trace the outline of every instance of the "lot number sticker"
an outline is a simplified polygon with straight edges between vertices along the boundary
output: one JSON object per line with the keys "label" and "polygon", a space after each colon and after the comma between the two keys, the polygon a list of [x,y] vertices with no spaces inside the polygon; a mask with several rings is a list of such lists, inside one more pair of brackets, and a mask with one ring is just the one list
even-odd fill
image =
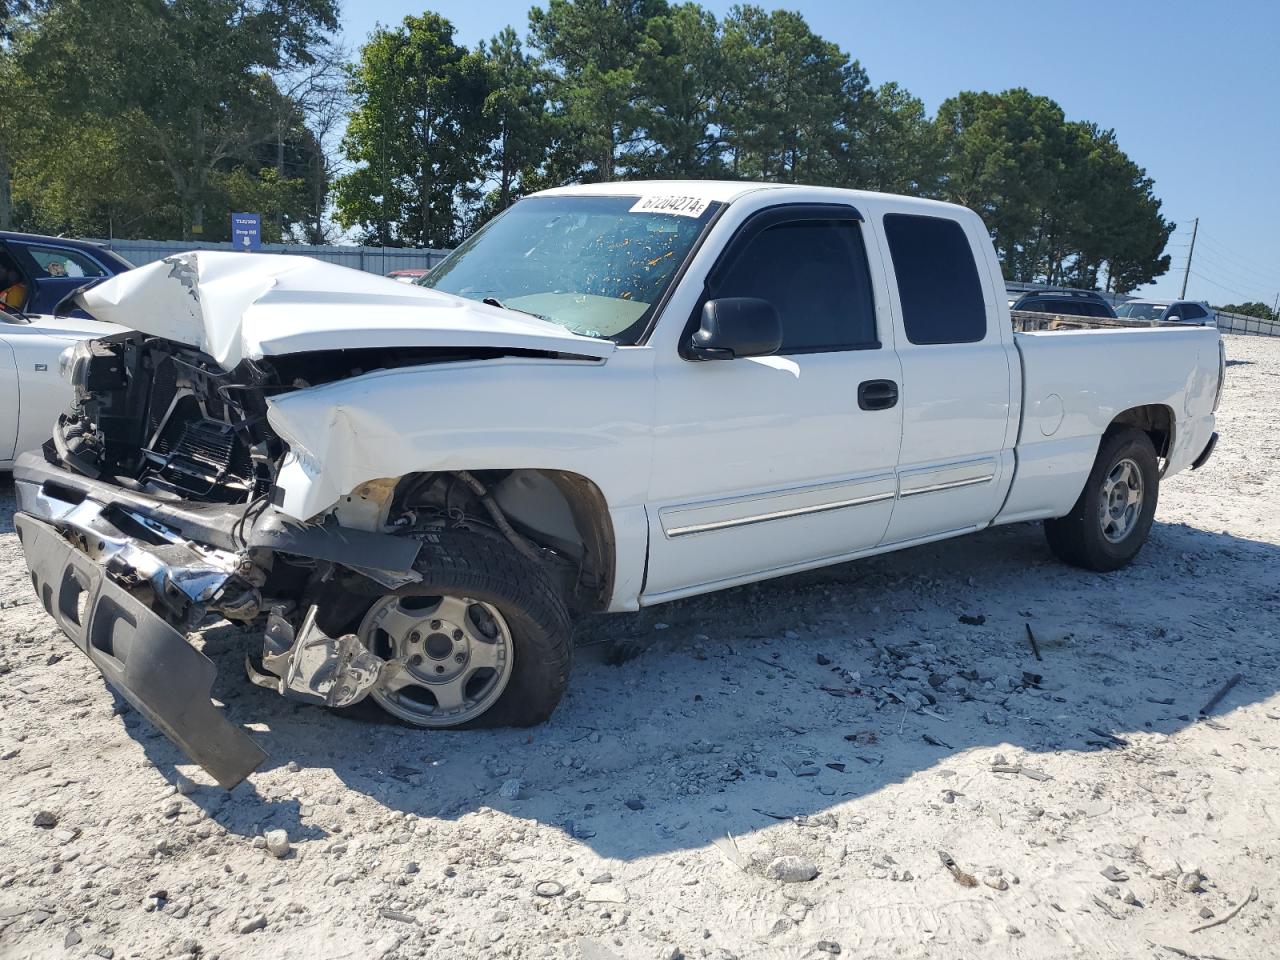
{"label": "lot number sticker", "polygon": [[710,200],[689,196],[667,195],[654,195],[639,199],[628,212],[663,213],[697,218],[703,214],[709,205]]}

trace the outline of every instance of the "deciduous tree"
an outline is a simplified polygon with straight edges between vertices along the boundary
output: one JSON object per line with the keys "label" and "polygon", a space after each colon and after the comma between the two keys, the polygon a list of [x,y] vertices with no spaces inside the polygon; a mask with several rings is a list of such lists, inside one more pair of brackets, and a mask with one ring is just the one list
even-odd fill
{"label": "deciduous tree", "polygon": [[337,25],[336,0],[53,0],[23,58],[23,69],[36,78],[59,114],[64,118],[99,117],[116,124],[137,124],[136,134],[161,162],[179,202],[183,237],[203,235],[205,206],[215,192],[216,175],[242,161],[271,134],[277,88],[263,76],[313,62]]}

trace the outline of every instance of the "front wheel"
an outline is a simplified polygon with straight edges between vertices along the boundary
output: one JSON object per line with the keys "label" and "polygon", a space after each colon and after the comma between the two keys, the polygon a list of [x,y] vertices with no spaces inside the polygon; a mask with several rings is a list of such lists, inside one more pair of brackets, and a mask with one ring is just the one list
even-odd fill
{"label": "front wheel", "polygon": [[1070,513],[1063,517],[1045,521],[1044,528],[1049,547],[1058,558],[1071,565],[1102,572],[1114,571],[1128,564],[1139,552],[1146,540],[1153,521],[1158,499],[1159,471],[1156,452],[1148,435],[1136,428],[1124,428],[1105,435],[1084,489]]}
{"label": "front wheel", "polygon": [[387,712],[404,721],[421,727],[529,726],[548,719],[566,689],[572,652],[571,621],[561,598],[543,571],[504,541],[471,531],[441,531],[425,534],[416,567],[423,580],[377,599],[366,611],[355,632],[370,651],[388,662],[369,696]]}

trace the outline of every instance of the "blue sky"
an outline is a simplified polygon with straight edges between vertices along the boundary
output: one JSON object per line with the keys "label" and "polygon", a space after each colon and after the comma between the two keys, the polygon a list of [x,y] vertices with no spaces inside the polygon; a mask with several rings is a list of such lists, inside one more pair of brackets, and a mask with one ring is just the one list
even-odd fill
{"label": "blue sky", "polygon": [[[813,29],[861,61],[875,84],[894,79],[924,100],[931,113],[945,98],[962,89],[999,90],[1020,85],[1059,101],[1069,119],[1088,120],[1115,129],[1122,148],[1154,178],[1165,216],[1179,224],[1168,249],[1174,260],[1170,272],[1142,293],[1166,296],[1178,295],[1194,217],[1201,220],[1187,296],[1217,303],[1275,299],[1280,290],[1280,20],[1280,4],[1265,0],[1136,2],[1127,0],[1046,3],[985,0],[916,2],[912,0],[794,0],[788,3],[761,2],[761,7],[799,9]],[[397,0],[344,0],[344,40],[355,50],[377,23],[394,24],[407,14],[432,8],[456,24],[459,40],[472,45],[510,23],[524,34],[531,0],[438,0],[424,5]],[[721,16],[733,5],[725,0],[702,0],[704,6]]]}

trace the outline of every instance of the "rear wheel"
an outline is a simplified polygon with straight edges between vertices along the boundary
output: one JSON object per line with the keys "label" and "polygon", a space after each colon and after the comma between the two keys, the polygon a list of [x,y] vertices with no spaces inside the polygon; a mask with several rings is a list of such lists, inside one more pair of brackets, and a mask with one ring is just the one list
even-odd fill
{"label": "rear wheel", "polygon": [[416,567],[423,580],[377,599],[367,610],[354,630],[369,650],[389,662],[369,696],[391,715],[412,724],[432,728],[537,724],[551,716],[567,685],[572,649],[571,620],[554,586],[537,564],[521,555],[504,541],[471,532],[443,531],[426,534]]}
{"label": "rear wheel", "polygon": [[1049,546],[1058,558],[1072,565],[1098,571],[1112,571],[1127,565],[1137,554],[1145,542],[1153,521],[1158,498],[1159,470],[1156,452],[1148,435],[1136,428],[1123,428],[1105,435],[1085,487],[1071,512],[1063,517],[1045,521],[1044,527]]}

